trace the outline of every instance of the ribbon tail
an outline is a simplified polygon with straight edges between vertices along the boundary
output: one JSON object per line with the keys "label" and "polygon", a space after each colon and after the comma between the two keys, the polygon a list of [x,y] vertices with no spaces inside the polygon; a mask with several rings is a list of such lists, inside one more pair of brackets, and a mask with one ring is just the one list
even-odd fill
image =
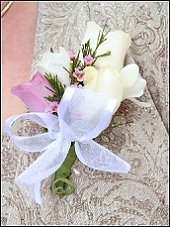
{"label": "ribbon tail", "polygon": [[130,169],[130,165],[125,161],[120,158],[107,149],[97,143],[92,140],[88,141],[76,142],[75,145],[75,150],[78,158],[82,163],[91,168],[102,171],[114,173],[127,173]]}
{"label": "ribbon tail", "polygon": [[135,98],[127,98],[130,100],[135,103],[135,104],[140,106],[143,107],[150,107],[151,105],[151,104],[146,102],[142,102],[140,101]]}
{"label": "ribbon tail", "polygon": [[62,137],[60,133],[59,133],[56,140],[51,143],[46,149],[44,153],[31,165],[20,175],[16,178],[16,182],[19,188],[27,193],[28,196],[35,200],[38,204],[42,205],[41,197],[40,192],[40,185],[42,180],[46,178],[52,174],[61,166],[65,159],[69,150],[71,143]]}

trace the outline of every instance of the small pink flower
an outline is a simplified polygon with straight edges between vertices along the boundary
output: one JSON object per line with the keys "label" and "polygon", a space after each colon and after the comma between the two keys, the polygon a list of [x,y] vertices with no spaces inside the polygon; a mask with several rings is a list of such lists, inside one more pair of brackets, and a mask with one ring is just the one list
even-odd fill
{"label": "small pink flower", "polygon": [[18,96],[26,105],[29,109],[30,111],[35,112],[44,112],[46,107],[48,106],[49,101],[43,97],[52,96],[53,94],[54,93],[46,88],[47,87],[51,89],[52,89],[50,85],[43,75],[39,72],[36,72],[36,73],[33,77],[29,82],[24,84],[20,84],[12,88],[11,91],[12,94]]}
{"label": "small pink flower", "polygon": [[74,53],[71,49],[67,51],[68,55],[72,61],[75,57],[75,54]]}
{"label": "small pink flower", "polygon": [[92,56],[88,55],[84,57],[84,61],[85,65],[91,65],[92,64],[94,60]]}
{"label": "small pink flower", "polygon": [[49,105],[45,108],[45,112],[49,112],[52,113],[57,112],[58,106],[58,102],[51,102],[47,104]]}
{"label": "small pink flower", "polygon": [[81,82],[85,79],[85,75],[84,71],[80,70],[77,68],[76,68],[73,74],[73,75],[77,80],[77,81]]}

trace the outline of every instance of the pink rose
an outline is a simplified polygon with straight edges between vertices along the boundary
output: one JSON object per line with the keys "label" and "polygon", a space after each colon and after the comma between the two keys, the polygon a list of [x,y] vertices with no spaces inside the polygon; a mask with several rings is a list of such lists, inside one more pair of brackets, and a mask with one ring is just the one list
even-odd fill
{"label": "pink rose", "polygon": [[52,96],[53,94],[54,93],[46,88],[46,87],[50,87],[48,88],[52,89],[50,85],[43,75],[39,72],[36,72],[36,73],[31,80],[27,83],[18,85],[12,88],[11,91],[12,94],[18,96],[26,105],[29,109],[30,111],[35,112],[45,112],[45,111],[48,106],[50,102],[45,98],[43,97]]}

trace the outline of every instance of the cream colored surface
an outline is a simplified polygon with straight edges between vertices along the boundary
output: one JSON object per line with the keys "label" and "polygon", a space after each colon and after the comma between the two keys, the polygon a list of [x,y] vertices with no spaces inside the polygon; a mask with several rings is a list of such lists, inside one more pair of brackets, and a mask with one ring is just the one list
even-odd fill
{"label": "cream colored surface", "polygon": [[[139,66],[143,77],[147,80],[148,88],[145,94],[141,99],[151,103],[152,107],[146,109],[139,107],[128,101],[124,101],[118,111],[114,116],[113,122],[134,122],[120,126],[115,129],[109,128],[96,140],[130,163],[133,169],[127,174],[108,174],[95,171],[84,166],[77,160],[74,166],[72,177],[77,186],[75,194],[65,197],[56,197],[51,194],[49,187],[52,177],[45,180],[42,186],[42,196],[45,204],[42,209],[24,195],[15,185],[14,178],[30,165],[37,156],[32,154],[24,154],[13,145],[7,136],[3,133],[2,172],[2,225],[12,226],[28,226],[85,225],[138,226],[142,225],[151,226],[161,226],[169,224],[168,215],[168,136],[167,132],[168,126],[168,92],[167,39],[168,3],[161,3],[107,2],[40,2],[39,7],[39,16],[35,46],[35,53],[33,65],[33,71],[42,53],[48,50],[52,46],[56,51],[61,44],[67,48],[78,49],[88,20],[93,20],[103,26],[107,20],[107,24],[112,30],[122,29],[130,33],[133,41],[129,54]],[[35,133],[39,128],[27,121],[16,124],[16,131],[23,134]],[[132,58],[128,58],[126,62],[132,62]]]}

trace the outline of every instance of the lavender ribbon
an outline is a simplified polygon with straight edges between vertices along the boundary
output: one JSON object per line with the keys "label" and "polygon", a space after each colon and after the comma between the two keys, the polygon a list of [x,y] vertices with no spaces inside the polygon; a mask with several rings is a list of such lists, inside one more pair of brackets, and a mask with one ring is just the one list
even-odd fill
{"label": "lavender ribbon", "polygon": [[[58,108],[58,117],[49,113],[27,113],[9,118],[6,122],[6,131],[16,146],[27,152],[45,152],[20,175],[16,179],[16,184],[41,206],[42,202],[40,194],[40,189],[41,181],[55,172],[63,163],[68,153],[72,141],[75,142],[75,151],[78,158],[82,163],[89,167],[94,169],[108,172],[127,173],[130,169],[130,165],[126,162],[115,155],[107,149],[93,141],[92,139],[97,137],[101,132],[109,126],[112,118],[112,113],[117,104],[116,101],[107,97],[102,94],[79,88],[71,87],[67,87]],[[41,126],[47,128],[49,132],[31,136],[17,136],[12,133],[12,125],[19,118],[29,119],[35,122]]]}

